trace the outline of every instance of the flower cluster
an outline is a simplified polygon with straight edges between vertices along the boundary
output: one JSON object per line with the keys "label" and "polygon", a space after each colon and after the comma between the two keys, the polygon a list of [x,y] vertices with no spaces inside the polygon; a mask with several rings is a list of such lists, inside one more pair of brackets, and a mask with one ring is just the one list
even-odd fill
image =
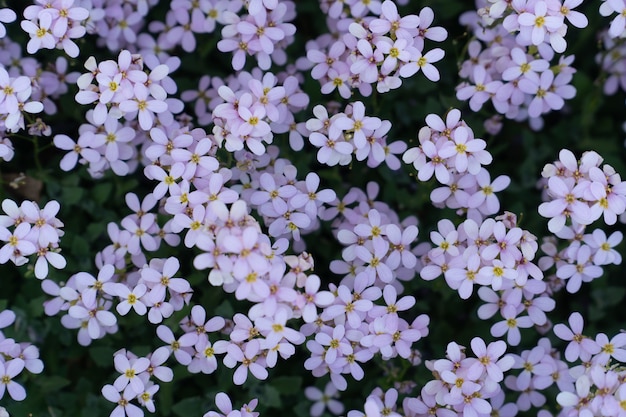
{"label": "flower cluster", "polygon": [[254,411],[258,403],[258,399],[254,399],[249,403],[244,405],[238,410],[232,408],[232,402],[227,394],[220,392],[215,396],[215,404],[221,413],[210,411],[204,414],[203,417],[258,417],[259,413]]}
{"label": "flower cluster", "polygon": [[2,208],[5,214],[0,216],[0,240],[6,243],[0,249],[0,264],[10,261],[19,266],[29,263],[28,256],[37,255],[34,264],[34,275],[41,280],[48,276],[49,264],[58,269],[63,269],[67,263],[60,253],[59,242],[64,233],[61,229],[64,225],[56,216],[60,208],[59,202],[53,201],[48,202],[42,209],[34,201],[24,201],[18,206],[13,200],[5,199],[2,203]]}
{"label": "flower cluster", "polygon": [[335,297],[318,306],[322,307],[320,315],[303,316],[306,323],[301,329],[304,335],[315,335],[306,345],[312,355],[305,363],[305,368],[311,370],[316,377],[330,373],[331,381],[337,389],[345,390],[348,384],[343,374],[350,374],[357,380],[361,380],[365,374],[359,363],[366,363],[379,353],[385,359],[396,357],[419,362],[417,353],[412,348],[412,344],[428,334],[429,317],[423,314],[408,322],[398,314],[412,308],[416,301],[412,295],[401,296],[402,287],[398,279],[403,277],[409,279],[414,273],[417,260],[410,247],[419,232],[411,218],[400,224],[396,214],[382,203],[374,202],[378,190],[375,183],[371,183],[367,194],[355,188],[343,200],[334,202],[337,207],[328,209],[324,214],[324,219],[335,219],[333,225],[338,241],[345,246],[341,260],[331,262],[331,271],[344,276],[338,286],[331,287]]}
{"label": "flower cluster", "polygon": [[[21,401],[25,399],[26,395],[25,389],[18,383],[13,380],[17,376],[25,369],[33,374],[38,374],[42,372],[44,367],[43,363],[39,358],[39,351],[37,347],[27,342],[16,342],[14,339],[5,337],[2,331],[0,330],[0,399],[4,396],[5,392],[15,401]],[[2,310],[0,313],[0,329],[3,329],[8,327],[14,324],[16,317],[15,313],[10,310]],[[0,406],[0,417],[4,409]]]}
{"label": "flower cluster", "polygon": [[455,228],[450,220],[441,220],[438,224],[438,230],[431,232],[431,239],[436,246],[427,252],[422,258],[423,267],[419,273],[424,280],[432,280],[443,274],[448,285],[459,292],[460,298],[467,299],[472,295],[474,285],[482,285],[477,294],[485,303],[478,311],[479,318],[487,320],[499,312],[503,319],[491,327],[492,336],[500,337],[507,333],[508,344],[514,346],[521,342],[520,328],[527,328],[534,325],[541,326],[547,323],[545,312],[554,310],[555,302],[546,294],[547,286],[542,280],[544,274],[533,262],[538,246],[534,235],[518,227],[516,217],[509,213],[496,220],[489,218],[480,223],[468,219]]}
{"label": "flower cluster", "polygon": [[498,412],[497,406],[502,404],[503,391],[500,385],[504,379],[504,372],[509,371],[515,362],[511,354],[505,354],[507,344],[502,341],[497,341],[487,344],[479,337],[471,339],[471,347],[476,358],[467,356],[465,348],[454,342],[449,343],[446,350],[446,358],[426,362],[427,367],[432,371],[436,379],[430,381],[423,387],[419,396],[405,398],[403,405],[409,415],[420,415],[428,412],[439,415],[489,415],[493,411]]}
{"label": "flower cluster", "polygon": [[[30,77],[26,76],[19,76],[15,77],[11,76],[3,66],[0,66],[0,131],[16,132],[24,127],[24,118],[23,111],[31,114],[40,113],[44,108],[43,104],[32,97],[33,91]],[[2,159],[10,160],[12,153],[4,149],[1,155]],[[12,148],[10,142],[4,146]]]}
{"label": "flower cluster", "polygon": [[619,217],[626,209],[626,182],[622,181],[620,175],[608,163],[601,166],[603,159],[594,151],[586,152],[578,161],[571,151],[564,149],[559,152],[559,160],[552,164],[547,164],[542,171],[542,177],[548,182],[545,195],[547,202],[542,203],[539,207],[539,213],[544,217],[549,218],[548,227],[552,233],[559,233],[565,226],[567,221],[571,220],[575,225],[588,225],[603,216],[605,224],[614,225]]}
{"label": "flower cluster", "polygon": [[[563,408],[559,416],[576,415],[598,416],[607,415],[622,415],[624,411],[623,402],[626,397],[623,364],[626,360],[626,334],[621,332],[609,339],[605,333],[598,333],[593,339],[583,333],[584,322],[580,313],[575,312],[570,315],[568,322],[569,326],[562,324],[555,325],[554,332],[559,339],[569,342],[565,350],[565,359],[570,365],[558,359],[558,369],[554,375],[543,379],[553,379],[557,382],[560,392],[557,397],[557,401]],[[542,339],[545,344],[549,344],[546,339]],[[555,352],[547,352],[553,356]],[[538,375],[544,373],[539,370]],[[575,365],[580,359],[581,363]]]}
{"label": "flower cluster", "polygon": [[432,191],[430,197],[435,206],[457,209],[461,212],[466,212],[468,217],[479,222],[486,216],[498,213],[501,205],[494,193],[501,191],[509,185],[510,179],[503,175],[491,181],[489,173],[483,166],[492,163],[492,155],[486,149],[486,144],[484,140],[474,137],[473,131],[461,118],[461,111],[452,108],[447,114],[445,122],[439,115],[431,114],[426,117],[427,126],[422,127],[418,133],[419,146],[408,149],[402,156],[404,162],[412,165],[418,171],[417,178],[421,181],[428,181],[434,176],[442,186]]}
{"label": "flower cluster", "polygon": [[86,23],[86,27],[87,33],[98,36],[96,43],[107,48],[112,52],[118,52],[122,49],[131,48],[138,46],[144,46],[146,42],[141,39],[137,34],[145,23],[145,19],[150,9],[158,2],[154,0],[139,0],[130,2],[119,0],[90,0],[92,1],[82,2],[89,6],[89,18]]}
{"label": "flower cluster", "polygon": [[623,38],[626,30],[626,16],[624,16],[624,12],[626,9],[626,2],[623,0],[604,0],[599,9],[601,15],[606,17],[611,16],[616,12],[618,16],[614,16],[611,22],[608,32],[608,36],[613,39],[619,39]]}
{"label": "flower cluster", "polygon": [[75,58],[79,55],[79,48],[73,40],[81,38],[86,34],[86,28],[83,23],[90,17],[90,11],[83,7],[74,5],[74,0],[56,0],[52,1],[36,0],[38,4],[28,6],[24,11],[25,20],[21,21],[21,27],[30,37],[27,47],[28,53],[33,54],[41,49],[63,49],[68,56]]}
{"label": "flower cluster", "polygon": [[[231,63],[234,71],[239,71],[244,67],[247,55],[254,56],[260,68],[267,71],[273,62],[279,65],[284,65],[287,61],[285,50],[287,46],[293,42],[296,27],[290,21],[295,18],[295,4],[291,1],[278,1],[253,0],[246,2],[247,13],[237,14],[240,9],[232,7],[233,11],[227,10],[222,11],[222,15],[225,25],[221,32],[222,38],[216,46],[222,52],[234,52]],[[232,4],[240,5],[241,1],[236,1]]]}
{"label": "flower cluster", "polygon": [[[343,10],[332,6],[327,10],[328,24],[336,34],[335,36],[321,36],[307,44],[307,56],[298,63],[300,68],[312,68],[311,73],[313,78],[320,81],[322,93],[327,94],[337,90],[342,98],[349,99],[356,88],[363,96],[371,96],[373,83],[380,94],[400,87],[402,83],[401,78],[408,78],[421,70],[428,79],[435,82],[440,79],[439,73],[433,64],[443,59],[444,51],[438,47],[426,52],[424,48],[425,39],[440,42],[445,40],[447,36],[446,30],[440,27],[430,27],[434,18],[434,12],[428,7],[423,8],[418,15],[400,16],[395,3],[390,0],[382,2],[368,2],[356,1],[351,8]],[[367,15],[374,12],[377,17]]]}
{"label": "flower cluster", "polygon": [[596,63],[599,65],[606,76],[604,80],[603,91],[605,95],[613,95],[619,90],[626,91],[626,44],[619,39],[613,39],[609,34],[607,30],[601,35],[603,50],[596,55]]}
{"label": "flower cluster", "polygon": [[457,99],[469,100],[470,108],[477,112],[486,102],[491,101],[496,111],[510,119],[523,120],[530,118],[532,127],[541,128],[540,116],[552,110],[560,110],[564,105],[564,100],[573,98],[577,92],[570,83],[575,70],[570,66],[574,57],[559,56],[559,62],[551,65],[557,54],[562,54],[566,48],[565,35],[568,27],[565,21],[578,28],[587,26],[587,19],[583,14],[573,10],[582,1],[576,0],[563,3],[559,0],[528,2],[524,0],[514,2],[481,0],[477,2],[479,9],[478,13],[468,12],[461,17],[461,22],[470,27],[476,38],[468,44],[469,59],[464,62],[460,70],[461,77],[468,80],[457,87]]}
{"label": "flower cluster", "polygon": [[161,387],[150,379],[155,378],[163,382],[170,382],[173,378],[173,373],[171,369],[163,365],[170,354],[167,348],[161,347],[146,357],[138,357],[131,352],[124,349],[115,353],[114,358],[115,368],[120,374],[112,385],[105,385],[101,391],[103,396],[110,402],[117,403],[117,407],[113,410],[112,415],[121,414],[131,417],[138,416],[143,416],[143,411],[130,401],[137,400],[142,407],[154,414],[155,406],[153,399],[154,395]]}
{"label": "flower cluster", "polygon": [[317,153],[317,160],[321,163],[331,166],[338,165],[347,165],[351,163],[354,154],[359,162],[367,159],[367,165],[372,168],[376,167],[385,161],[391,169],[396,170],[400,168],[400,161],[395,155],[406,151],[406,144],[402,141],[397,141],[387,145],[387,134],[391,128],[391,122],[379,118],[365,115],[365,107],[362,102],[358,101],[347,105],[344,112],[339,112],[329,115],[327,107],[320,105],[314,106],[313,113],[315,118],[309,119],[306,123],[310,143],[319,149]]}
{"label": "flower cluster", "polygon": [[[144,59],[139,55],[133,55],[127,50],[122,50],[119,55],[117,61],[107,60],[97,64],[95,58],[91,57],[86,61],[85,66],[90,72],[83,74],[78,78],[77,83],[80,89],[76,96],[76,101],[81,104],[89,104],[97,102],[92,115],[92,119],[96,126],[102,126],[108,118],[120,119],[122,117],[129,121],[137,119],[142,130],[147,131],[155,124],[155,114],[161,124],[168,125],[173,121],[173,114],[182,111],[182,102],[176,99],[168,99],[166,95],[176,93],[176,84],[171,82],[168,76],[179,65],[179,60],[169,60],[164,64],[159,63],[158,59],[151,59],[148,64],[150,71],[144,70]],[[96,80],[97,85],[92,84]]]}
{"label": "flower cluster", "polygon": [[216,105],[212,113],[212,118],[214,122],[213,133],[219,146],[223,144],[227,151],[232,152],[243,149],[245,144],[250,151],[257,155],[262,155],[266,153],[265,143],[269,144],[273,142],[274,133],[295,132],[290,137],[291,147],[300,151],[303,147],[303,140],[297,131],[294,114],[307,107],[309,101],[308,96],[301,91],[298,79],[293,76],[278,77],[271,73],[264,73],[253,70],[252,73],[240,72],[237,78],[232,77],[226,85],[220,86],[217,90],[222,103]]}
{"label": "flower cluster", "polygon": [[[601,228],[585,233],[587,226],[602,216],[606,224],[612,225],[616,223],[618,218],[626,209],[626,184],[609,164],[602,165],[603,159],[596,152],[586,152],[578,162],[572,152],[564,149],[559,152],[559,161],[545,166],[542,175],[545,179],[540,182],[545,188],[544,196],[547,201],[539,205],[539,213],[543,216],[549,218],[548,227],[555,237],[545,239],[542,249],[546,256],[541,259],[539,265],[544,272],[556,266],[556,275],[552,277],[554,291],[563,288],[563,281],[568,292],[573,293],[580,289],[582,282],[589,282],[602,275],[604,265],[621,263],[621,256],[613,248],[622,241],[623,235],[618,231],[608,236]],[[569,243],[559,249],[557,238]]]}

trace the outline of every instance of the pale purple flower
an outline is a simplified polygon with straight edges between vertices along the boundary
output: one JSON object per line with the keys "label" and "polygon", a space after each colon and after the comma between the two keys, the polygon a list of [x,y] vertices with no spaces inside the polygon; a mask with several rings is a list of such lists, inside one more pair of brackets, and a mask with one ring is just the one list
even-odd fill
{"label": "pale purple flower", "polygon": [[573,312],[568,319],[569,328],[565,325],[560,323],[555,325],[553,330],[556,336],[562,340],[570,342],[565,351],[565,357],[568,362],[573,362],[580,358],[584,361],[588,360],[593,355],[599,353],[601,349],[595,341],[582,334],[584,323],[582,315],[577,312]]}
{"label": "pale purple flower", "polygon": [[406,48],[411,52],[411,56],[408,62],[402,65],[399,70],[399,75],[404,78],[410,77],[421,70],[426,78],[433,82],[439,81],[440,77],[439,71],[437,69],[432,63],[440,61],[444,57],[445,53],[443,49],[439,48],[435,48],[422,55],[422,52],[416,48]]}
{"label": "pale purple flower", "polygon": [[30,40],[27,45],[27,49],[28,53],[33,54],[40,49],[54,49],[56,45],[56,41],[51,31],[51,26],[53,22],[51,13],[39,13],[38,18],[38,25],[28,20],[23,20],[20,24],[23,30],[30,35]]}
{"label": "pale purple flower", "polygon": [[338,389],[330,382],[326,384],[323,392],[316,387],[306,387],[304,391],[306,398],[314,402],[310,410],[311,417],[317,417],[321,416],[326,408],[335,415],[339,415],[343,413],[344,407],[342,403],[336,399],[338,396]]}
{"label": "pale purple flower", "polygon": [[111,415],[118,417],[143,417],[144,413],[142,409],[130,402],[136,395],[128,385],[123,392],[119,392],[113,385],[107,384],[101,390],[103,396],[109,401],[117,404]]}
{"label": "pale purple flower", "polygon": [[25,363],[21,358],[17,358],[6,361],[0,361],[0,398],[4,397],[5,389],[11,398],[16,401],[20,401],[24,400],[26,396],[26,390],[12,379],[19,374],[24,369]]}
{"label": "pale purple flower", "polygon": [[507,333],[507,343],[512,346],[517,346],[521,340],[520,328],[528,328],[533,326],[532,320],[527,316],[518,317],[516,311],[515,307],[511,305],[506,305],[501,312],[504,320],[496,323],[491,327],[491,334],[495,337],[500,337]]}
{"label": "pale purple flower", "polygon": [[247,379],[249,372],[258,379],[264,380],[269,376],[266,368],[257,362],[260,352],[260,343],[258,339],[253,339],[244,344],[243,350],[237,344],[229,344],[227,351],[229,359],[228,361],[225,357],[224,362],[226,366],[233,367],[238,363],[242,363],[235,371],[233,375],[233,382],[237,385],[242,385]]}
{"label": "pale purple flower", "polygon": [[120,392],[124,390],[129,385],[131,389],[130,392],[134,392],[135,395],[140,394],[144,389],[144,383],[139,376],[139,374],[147,370],[150,364],[149,358],[138,358],[129,360],[126,354],[121,353],[114,356],[115,369],[122,374],[115,380],[113,386]]}
{"label": "pale purple flower", "polygon": [[585,185],[581,184],[576,185],[573,181],[567,181],[555,176],[548,179],[548,191],[553,199],[540,205],[538,211],[543,217],[550,218],[548,225],[548,229],[553,233],[559,232],[565,225],[566,219],[569,217],[578,224],[585,225],[591,222],[589,206],[584,202],[580,200],[582,198]]}
{"label": "pale purple flower", "polygon": [[2,23],[10,23],[16,20],[17,16],[15,12],[11,9],[7,8],[3,8],[1,9],[0,10],[0,38],[4,38],[6,34],[6,29]]}
{"label": "pale purple flower", "polygon": [[0,241],[3,241],[7,243],[0,249],[0,263],[6,263],[9,259],[17,263],[18,265],[23,263],[24,257],[36,253],[37,249],[35,245],[30,241],[26,239],[31,229],[31,225],[28,223],[20,223],[12,233],[7,229],[3,227],[0,227]]}
{"label": "pale purple flower", "polygon": [[[164,100],[150,99],[148,88],[141,84],[135,84],[133,87],[134,95],[134,99],[125,100],[119,103],[119,109],[125,113],[138,114],[139,124],[143,130],[148,131],[151,129],[154,123],[154,113],[159,114],[167,111],[168,105]],[[127,119],[130,115],[126,115]]]}

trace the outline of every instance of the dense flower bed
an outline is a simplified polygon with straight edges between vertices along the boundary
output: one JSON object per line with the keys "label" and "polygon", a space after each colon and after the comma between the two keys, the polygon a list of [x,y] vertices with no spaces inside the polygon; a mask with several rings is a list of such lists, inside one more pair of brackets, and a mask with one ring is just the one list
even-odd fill
{"label": "dense flower bed", "polygon": [[424,417],[551,416],[626,416],[626,339],[620,305],[626,293],[620,270],[626,190],[622,125],[626,84],[626,0],[490,0],[437,2],[398,0],[38,0],[0,2],[0,167],[3,180],[0,225],[0,415],[98,416],[190,415],[245,417],[272,414]]}

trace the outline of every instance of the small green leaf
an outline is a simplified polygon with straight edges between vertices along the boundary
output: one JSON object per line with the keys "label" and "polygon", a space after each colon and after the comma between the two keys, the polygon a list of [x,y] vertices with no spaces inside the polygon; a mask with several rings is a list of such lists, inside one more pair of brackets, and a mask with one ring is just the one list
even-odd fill
{"label": "small green leaf", "polygon": [[195,416],[204,414],[208,410],[203,410],[203,400],[198,397],[190,397],[192,398],[187,398],[179,402],[172,407],[172,410],[175,415],[182,417]]}
{"label": "small green leaf", "polygon": [[35,378],[34,380],[37,385],[39,385],[39,389],[44,393],[50,393],[58,391],[72,382],[70,380],[63,378],[59,376],[51,376],[49,377],[43,377]]}
{"label": "small green leaf", "polygon": [[281,408],[281,404],[280,393],[278,389],[271,385],[264,385],[264,390],[262,397],[263,405],[269,407]]}
{"label": "small green leaf", "polygon": [[113,359],[114,349],[110,347],[91,347],[89,351],[90,356],[98,366],[113,366]]}
{"label": "small green leaf", "polygon": [[106,201],[110,199],[111,193],[114,186],[110,183],[103,183],[95,186],[92,190],[92,194],[95,201],[101,204],[105,203]]}
{"label": "small green leaf", "polygon": [[278,390],[281,395],[291,395],[300,392],[302,383],[302,378],[295,376],[283,376],[272,379],[272,386]]}

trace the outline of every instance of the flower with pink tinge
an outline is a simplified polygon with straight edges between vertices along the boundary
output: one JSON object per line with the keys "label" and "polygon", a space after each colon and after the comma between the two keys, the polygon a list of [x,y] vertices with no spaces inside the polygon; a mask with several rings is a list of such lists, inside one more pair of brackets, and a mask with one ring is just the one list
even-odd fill
{"label": "flower with pink tinge", "polygon": [[156,330],[157,336],[164,342],[168,344],[166,347],[170,353],[174,353],[176,360],[183,365],[188,365],[192,359],[190,352],[191,351],[190,347],[195,345],[198,339],[197,333],[186,333],[179,338],[176,339],[171,329],[164,325],[159,325]]}
{"label": "flower with pink tinge", "polygon": [[622,241],[623,237],[622,232],[618,231],[613,232],[608,238],[603,230],[599,229],[595,229],[590,235],[586,234],[583,238],[585,243],[595,250],[593,257],[594,264],[598,265],[617,264],[617,265],[621,264],[622,258],[621,254],[614,249]]}
{"label": "flower with pink tinge", "polygon": [[366,136],[364,132],[364,128],[370,131],[376,130],[382,123],[381,118],[365,116],[365,107],[363,103],[358,101],[352,104],[352,115],[349,117],[345,115],[338,117],[334,122],[335,127],[344,131],[349,131],[353,133],[353,139],[355,147],[359,149],[366,145]]}
{"label": "flower with pink tinge", "polygon": [[337,296],[335,300],[335,303],[325,308],[321,315],[324,320],[330,320],[343,317],[347,314],[348,323],[354,328],[358,328],[367,311],[371,309],[373,305],[372,301],[367,299],[362,299],[354,300],[353,295],[349,288],[344,285],[340,285],[337,289]]}
{"label": "flower with pink tinge", "polygon": [[573,362],[580,358],[585,361],[602,350],[594,340],[582,334],[584,323],[582,315],[577,312],[573,312],[568,319],[569,328],[565,325],[560,323],[555,325],[553,330],[556,336],[562,340],[570,342],[566,348],[565,353],[565,357],[568,362]]}
{"label": "flower with pink tinge", "polygon": [[485,165],[491,162],[491,157],[485,150],[486,144],[485,140],[473,138],[469,129],[463,126],[459,126],[453,132],[452,137],[455,147],[456,154],[449,159],[454,159],[452,166],[460,173],[468,172],[474,175],[479,173],[481,165]]}
{"label": "flower with pink tinge", "polygon": [[466,266],[463,268],[450,268],[444,272],[444,276],[448,284],[452,289],[456,289],[462,299],[468,299],[472,294],[474,284],[489,285],[493,282],[489,276],[479,273],[481,262],[480,256],[475,253],[469,256],[466,261]]}
{"label": "flower with pink tinge", "polygon": [[502,261],[495,259],[490,266],[483,266],[480,270],[477,277],[481,284],[488,282],[495,291],[498,291],[504,288],[508,288],[515,280],[517,278],[518,272],[511,267],[507,267]]}
{"label": "flower with pink tinge", "polygon": [[[499,212],[500,205],[497,197],[494,193],[499,192],[507,188],[510,183],[510,178],[505,175],[501,175],[492,181],[491,181],[489,173],[486,169],[481,168],[477,175],[475,175],[475,179],[480,189],[470,197],[468,204],[470,208],[484,208],[480,211],[486,214],[494,214]],[[469,180],[469,176],[467,175],[459,182],[462,186],[464,182]]]}
{"label": "flower with pink tinge", "polygon": [[[323,332],[318,333],[315,337],[315,341],[321,345],[326,347],[326,353],[323,360],[329,365],[332,365],[338,357],[347,355],[353,353],[353,349],[348,341],[345,337],[345,327],[342,325],[337,325],[330,334]],[[307,343],[307,348],[309,344]]]}
{"label": "flower with pink tinge", "polygon": [[624,195],[626,188],[626,183],[621,181],[618,174],[618,180],[609,182],[606,173],[597,167],[591,167],[588,172],[589,178],[592,182],[589,187],[589,191],[597,201],[591,206],[592,219],[598,219],[602,214],[606,224],[611,225],[617,223],[617,217],[626,211],[626,199]]}
{"label": "flower with pink tinge", "polygon": [[112,264],[105,264],[99,270],[96,278],[86,272],[80,272],[75,275],[76,284],[76,288],[80,293],[81,300],[86,305],[92,305],[96,303],[98,298],[102,293],[110,295],[116,295],[114,282],[115,268]]}
{"label": "flower with pink tinge", "polygon": [[30,35],[30,40],[27,45],[27,49],[28,53],[32,54],[36,53],[39,49],[55,49],[56,41],[51,31],[51,26],[53,22],[51,13],[40,13],[38,16],[38,25],[28,20],[23,20],[20,25],[24,31]]}
{"label": "flower with pink tinge", "polygon": [[95,303],[87,306],[75,305],[69,308],[68,313],[70,317],[87,323],[85,327],[84,323],[81,327],[87,329],[89,338],[94,340],[103,336],[105,331],[104,329],[110,327],[115,326],[117,322],[115,315],[109,311],[103,309]]}
{"label": "flower with pink tinge", "polygon": [[13,113],[20,110],[18,104],[17,94],[31,89],[31,82],[30,78],[26,76],[12,77],[9,74],[5,69],[0,67],[0,104],[3,104],[3,111],[7,113]]}
{"label": "flower with pink tinge", "polygon": [[416,240],[418,233],[418,226],[410,225],[401,231],[399,227],[395,224],[388,224],[385,229],[386,236],[390,243],[390,247],[391,253],[389,253],[386,263],[393,271],[401,265],[406,268],[410,269],[415,267],[417,260],[416,256],[410,251],[410,245]]}
{"label": "flower with pink tinge", "polygon": [[506,343],[500,340],[487,344],[479,337],[474,337],[471,341],[472,350],[478,359],[478,361],[473,363],[468,370],[468,376],[473,376],[486,372],[490,379],[498,383],[504,379],[503,372],[510,370],[513,364],[514,360],[510,355],[504,355],[506,351]]}
{"label": "flower with pink tinge", "polygon": [[539,79],[523,78],[518,83],[520,89],[524,92],[533,96],[528,108],[528,115],[534,118],[539,116],[549,110],[560,110],[564,105],[564,101],[562,97],[556,93],[551,91],[554,79],[554,73],[549,69],[542,72]]}
{"label": "flower with pink tinge", "polygon": [[121,353],[114,356],[115,369],[122,374],[115,380],[113,386],[120,392],[124,390],[126,386],[130,386],[135,395],[140,394],[144,388],[144,382],[139,376],[139,374],[147,370],[150,365],[149,359],[145,358],[138,358],[130,360],[125,354]]}
{"label": "flower with pink tinge", "polygon": [[398,300],[397,297],[398,296],[397,291],[392,285],[385,285],[383,292],[383,296],[386,306],[375,306],[367,313],[371,317],[379,317],[388,314],[397,316],[398,312],[408,310],[415,305],[415,297],[408,295],[403,297]]}
{"label": "flower with pink tinge", "polygon": [[569,263],[562,264],[557,268],[556,275],[559,279],[567,280],[567,284],[566,288],[569,293],[577,293],[583,282],[589,282],[596,278],[599,278],[603,273],[602,267],[591,264],[591,248],[586,245],[582,245],[578,250],[576,254],[576,259]]}
{"label": "flower with pink tinge", "polygon": [[320,163],[332,166],[339,164],[342,165],[347,165],[352,159],[351,155],[354,148],[352,144],[348,142],[330,138],[318,132],[312,132],[309,138],[310,143],[319,149],[317,153],[317,159]]}
{"label": "flower with pink tinge", "polygon": [[[525,41],[530,40],[533,45],[539,45],[543,43],[546,35],[550,35],[554,32],[557,32],[563,25],[563,16],[546,15],[548,11],[547,3],[543,1],[539,1],[534,5],[533,14],[530,9],[520,14],[517,20],[520,26],[520,36]],[[555,42],[551,42],[555,52],[561,53],[565,51],[566,42]]]}
{"label": "flower with pink tinge", "polygon": [[245,343],[242,351],[242,348],[235,344],[229,344],[227,351],[227,355],[230,359],[223,358],[226,366],[233,368],[238,363],[242,363],[235,371],[233,377],[233,382],[237,385],[242,385],[247,379],[249,372],[258,379],[265,380],[268,376],[267,369],[257,362],[258,356],[261,354],[260,343],[258,339],[253,339]]}
{"label": "flower with pink tinge", "polygon": [[166,288],[171,294],[176,293],[184,293],[190,290],[190,286],[188,281],[182,278],[178,278],[174,277],[180,267],[180,261],[174,257],[170,257],[166,259],[160,259],[156,258],[152,260],[149,265],[145,265],[140,271],[142,281],[147,284],[150,289],[148,299],[153,302],[157,302],[165,299]]}
{"label": "flower with pink tinge", "polygon": [[299,332],[286,326],[286,322],[290,318],[291,310],[281,308],[274,313],[273,321],[271,317],[262,317],[255,321],[255,326],[266,338],[266,343],[270,346],[274,346],[283,340],[283,338],[293,344],[298,345],[304,343],[305,337]]}
{"label": "flower with pink tinge", "polygon": [[507,230],[503,222],[496,222],[493,231],[493,236],[496,241],[482,250],[481,255],[482,258],[489,261],[494,260],[498,255],[499,258],[506,267],[512,268],[521,257],[521,252],[518,247],[521,238],[523,234],[523,230],[517,226]]}
{"label": "flower with pink tinge", "polygon": [[154,113],[159,114],[168,111],[168,105],[164,100],[149,99],[149,89],[142,84],[135,84],[133,88],[134,94],[133,99],[125,100],[119,103],[119,108],[122,112],[127,113],[138,114],[139,124],[144,131],[149,131],[154,124]]}
{"label": "flower with pink tinge", "polygon": [[130,386],[126,387],[123,392],[119,392],[113,385],[107,384],[101,390],[103,396],[109,401],[118,404],[111,414],[111,416],[120,417],[128,416],[129,417],[143,417],[144,413],[141,408],[130,402],[136,395]]}
{"label": "flower with pink tinge", "polygon": [[139,299],[145,294],[147,290],[146,286],[143,284],[139,284],[132,290],[125,284],[118,283],[115,288],[117,295],[120,297],[121,301],[116,308],[119,314],[126,315],[132,307],[138,315],[145,315],[147,311],[147,306]]}
{"label": "flower with pink tinge", "polygon": [[383,61],[384,57],[382,51],[378,49],[373,49],[373,45],[366,39],[360,39],[357,43],[357,50],[360,52],[357,58],[351,66],[350,71],[354,74],[360,76],[360,80],[365,83],[372,83],[377,81],[378,75],[378,69],[377,65]]}
{"label": "flower with pink tinge", "polygon": [[444,57],[445,53],[443,49],[439,48],[435,48],[422,55],[422,52],[413,47],[414,48],[406,48],[411,52],[411,56],[408,62],[401,66],[399,70],[399,75],[404,78],[412,77],[416,73],[421,70],[426,78],[433,82],[439,81],[440,77],[439,71],[437,69],[432,63],[440,61]]}
{"label": "flower with pink tinge", "polygon": [[243,38],[248,38],[252,39],[249,41],[251,49],[259,49],[268,54],[274,53],[274,44],[284,39],[286,34],[280,27],[276,27],[274,23],[269,21],[266,8],[259,8],[258,12],[237,23],[236,28]]}
{"label": "flower with pink tinge", "polygon": [[502,81],[492,80],[490,75],[482,65],[475,65],[472,75],[472,79],[473,85],[462,86],[457,92],[456,97],[460,100],[469,100],[470,108],[475,112],[480,110],[483,104],[487,102],[497,91],[502,85]]}
{"label": "flower with pink tinge", "polygon": [[513,355],[515,359],[514,369],[522,369],[516,380],[516,386],[518,390],[523,391],[529,388],[532,384],[534,388],[542,388],[551,385],[553,382],[551,375],[556,369],[549,352],[546,352],[542,346],[537,346],[532,349],[523,351],[521,356]]}
{"label": "flower with pink tinge", "polygon": [[373,278],[377,278],[386,283],[390,283],[394,278],[392,270],[389,267],[385,262],[385,257],[389,249],[389,243],[385,240],[374,240],[372,244],[372,248],[368,249],[364,246],[357,246],[355,249],[356,256],[368,265],[367,266],[364,272]]}
{"label": "flower with pink tinge", "polygon": [[335,297],[330,291],[319,291],[321,283],[320,278],[316,275],[309,275],[306,279],[304,290],[304,295],[303,299],[304,305],[300,306],[300,310],[302,311],[302,318],[305,323],[312,323],[318,318],[317,307],[326,307],[332,304]]}
{"label": "flower with pink tinge", "polygon": [[150,362],[147,371],[150,376],[154,377],[163,382],[168,382],[172,381],[173,377],[173,373],[171,369],[163,365],[170,355],[169,349],[165,346],[161,346],[148,356]]}
{"label": "flower with pink tinge", "polygon": [[31,229],[31,225],[28,223],[19,223],[12,234],[8,229],[0,226],[0,241],[8,242],[0,249],[0,264],[6,263],[9,260],[18,261],[26,256],[36,253],[37,249],[35,245],[30,241],[26,239]]}
{"label": "flower with pink tinge", "polygon": [[37,251],[37,260],[35,263],[34,271],[36,278],[42,279],[47,278],[49,269],[48,264],[52,265],[56,269],[64,269],[67,263],[65,259],[61,254],[46,247],[39,247]]}
{"label": "flower with pink tinge", "polygon": [[572,181],[567,181],[555,176],[548,179],[548,193],[553,197],[551,201],[542,203],[538,209],[540,215],[551,219],[548,223],[548,229],[553,233],[559,232],[565,225],[567,218],[570,218],[577,223],[583,225],[591,223],[591,213],[588,205],[581,200],[586,185],[581,183],[577,185]]}
{"label": "flower with pink tinge", "polygon": [[422,144],[422,151],[430,160],[418,169],[418,179],[424,182],[429,180],[434,174],[436,178],[440,183],[444,184],[448,183],[451,175],[449,169],[445,163],[445,160],[455,152],[453,142],[446,140],[438,140],[437,143],[426,141]]}
{"label": "flower with pink tinge", "polygon": [[380,18],[373,19],[369,24],[369,30],[378,35],[384,35],[388,33],[398,38],[413,39],[413,31],[420,25],[420,20],[418,16],[414,15],[409,15],[402,17],[399,15],[396,4],[390,0],[385,0],[381,6]]}
{"label": "flower with pink tinge", "polygon": [[534,325],[530,317],[526,316],[518,317],[514,305],[507,305],[501,311],[504,320],[496,323],[491,328],[491,334],[495,337],[502,337],[506,332],[507,336],[507,343],[512,346],[517,346],[521,340],[520,328],[528,328]]}

